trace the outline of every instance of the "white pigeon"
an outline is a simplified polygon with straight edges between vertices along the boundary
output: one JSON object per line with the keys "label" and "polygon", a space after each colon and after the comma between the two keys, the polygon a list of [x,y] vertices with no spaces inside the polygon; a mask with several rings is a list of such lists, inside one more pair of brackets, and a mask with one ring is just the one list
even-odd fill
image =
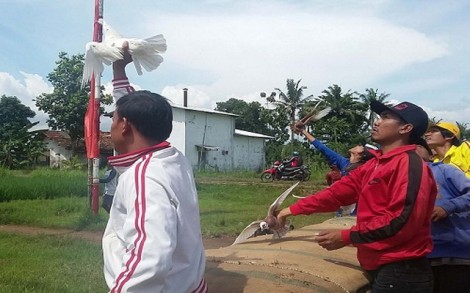
{"label": "white pigeon", "polygon": [[109,65],[116,60],[123,59],[123,43],[128,42],[128,51],[131,56],[138,74],[142,76],[142,67],[149,72],[156,69],[163,61],[163,58],[158,54],[166,52],[167,47],[165,37],[161,34],[144,39],[130,38],[124,38],[114,29],[110,26],[101,18],[98,22],[103,25],[103,33],[104,39],[102,43],[94,42],[87,43],[86,50],[85,63],[82,80],[82,85],[86,84],[91,78],[92,74],[101,75],[104,69],[103,63]]}
{"label": "white pigeon", "polygon": [[275,215],[276,211],[290,193],[300,182],[300,181],[293,185],[281,194],[270,206],[268,210],[267,217],[263,220],[254,221],[247,226],[239,235],[235,240],[232,245],[240,243],[250,238],[265,234],[273,234],[273,238],[276,239],[282,238],[289,230],[290,226],[290,221],[286,221],[285,225],[282,227],[277,229],[273,229],[278,225],[277,217]]}
{"label": "white pigeon", "polygon": [[96,76],[100,76],[104,69],[103,63],[107,65],[111,65],[115,61],[123,58],[123,53],[119,48],[107,46],[105,43],[95,42],[88,42],[86,45],[86,51],[82,77],[82,88],[90,81],[93,75]]}

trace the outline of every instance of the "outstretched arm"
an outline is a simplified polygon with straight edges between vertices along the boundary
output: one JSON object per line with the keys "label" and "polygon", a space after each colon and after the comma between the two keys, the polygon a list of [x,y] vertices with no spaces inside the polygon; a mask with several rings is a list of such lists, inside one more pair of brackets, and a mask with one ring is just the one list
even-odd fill
{"label": "outstretched arm", "polygon": [[113,78],[114,80],[123,79],[127,79],[125,68],[131,61],[132,63],[132,58],[128,50],[129,49],[129,45],[127,41],[126,40],[123,44],[123,54],[124,58],[122,59],[116,60],[113,64]]}

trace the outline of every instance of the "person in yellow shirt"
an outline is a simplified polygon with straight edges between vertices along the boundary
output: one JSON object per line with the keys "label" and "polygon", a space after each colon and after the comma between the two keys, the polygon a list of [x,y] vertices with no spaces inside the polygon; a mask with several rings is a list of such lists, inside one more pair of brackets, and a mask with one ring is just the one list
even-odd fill
{"label": "person in yellow shirt", "polygon": [[431,125],[425,134],[426,141],[433,151],[435,153],[434,162],[442,161],[444,163],[452,165],[460,169],[470,178],[470,143],[467,141],[461,142],[461,135],[459,127],[455,123],[449,122],[438,122],[438,123]]}

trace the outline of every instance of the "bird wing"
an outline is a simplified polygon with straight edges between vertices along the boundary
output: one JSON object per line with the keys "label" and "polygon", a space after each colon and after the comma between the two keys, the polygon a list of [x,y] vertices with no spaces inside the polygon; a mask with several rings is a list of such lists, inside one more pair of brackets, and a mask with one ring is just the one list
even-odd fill
{"label": "bird wing", "polygon": [[324,117],[331,111],[331,107],[326,107],[325,109],[318,111],[316,110],[316,106],[310,113],[300,120],[305,124],[306,124],[311,121],[316,121]]}
{"label": "bird wing", "polygon": [[261,221],[257,220],[259,221],[254,221],[247,226],[239,235],[235,240],[232,245],[234,245],[245,241],[250,238],[254,237],[255,234],[258,229],[260,229],[260,225]]}
{"label": "bird wing", "polygon": [[[164,39],[159,41],[154,41],[150,38],[144,40],[140,39],[128,39],[129,47],[129,52],[131,55],[135,65],[137,73],[140,75],[142,74],[142,67],[148,72],[156,69],[163,62],[163,58],[159,54],[160,50],[166,51],[166,44]],[[152,41],[147,41],[150,39]]]}
{"label": "bird wing", "polygon": [[268,216],[274,216],[275,211],[276,211],[281,204],[282,204],[285,199],[290,193],[300,182],[300,181],[290,187],[285,191],[271,204],[269,209],[268,212]]}
{"label": "bird wing", "polygon": [[90,42],[86,44],[86,50],[83,70],[82,79],[82,87],[88,82],[90,81],[93,75],[100,76],[104,69],[103,63],[109,65],[113,62],[119,59],[122,59],[123,57],[122,51],[116,47],[109,47],[106,43],[94,42]]}
{"label": "bird wing", "polygon": [[158,35],[153,36],[145,39],[145,40],[153,50],[154,50],[158,53],[165,53],[167,49],[167,47],[166,40],[162,34],[158,34]]}
{"label": "bird wing", "polygon": [[102,71],[103,73],[104,68],[103,64],[99,57],[94,53],[94,48],[98,43],[94,42],[90,42],[86,44],[86,50],[83,70],[82,77],[82,87],[84,87],[91,79],[94,74],[96,76],[101,75]]}

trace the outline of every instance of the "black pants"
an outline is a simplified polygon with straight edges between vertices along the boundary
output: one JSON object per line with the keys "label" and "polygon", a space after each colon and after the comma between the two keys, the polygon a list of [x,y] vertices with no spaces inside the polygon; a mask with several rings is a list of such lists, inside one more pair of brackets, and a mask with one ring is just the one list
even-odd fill
{"label": "black pants", "polygon": [[113,196],[112,195],[104,194],[102,201],[102,208],[106,210],[109,214],[112,204],[113,200]]}
{"label": "black pants", "polygon": [[434,276],[434,291],[432,292],[439,293],[470,292],[470,265],[440,265],[438,266],[433,266],[432,269]]}
{"label": "black pants", "polygon": [[372,285],[372,293],[389,293],[393,292],[400,293],[433,293],[433,276],[430,264],[427,258],[421,258],[396,262],[383,265],[376,270],[368,271],[373,278]]}

